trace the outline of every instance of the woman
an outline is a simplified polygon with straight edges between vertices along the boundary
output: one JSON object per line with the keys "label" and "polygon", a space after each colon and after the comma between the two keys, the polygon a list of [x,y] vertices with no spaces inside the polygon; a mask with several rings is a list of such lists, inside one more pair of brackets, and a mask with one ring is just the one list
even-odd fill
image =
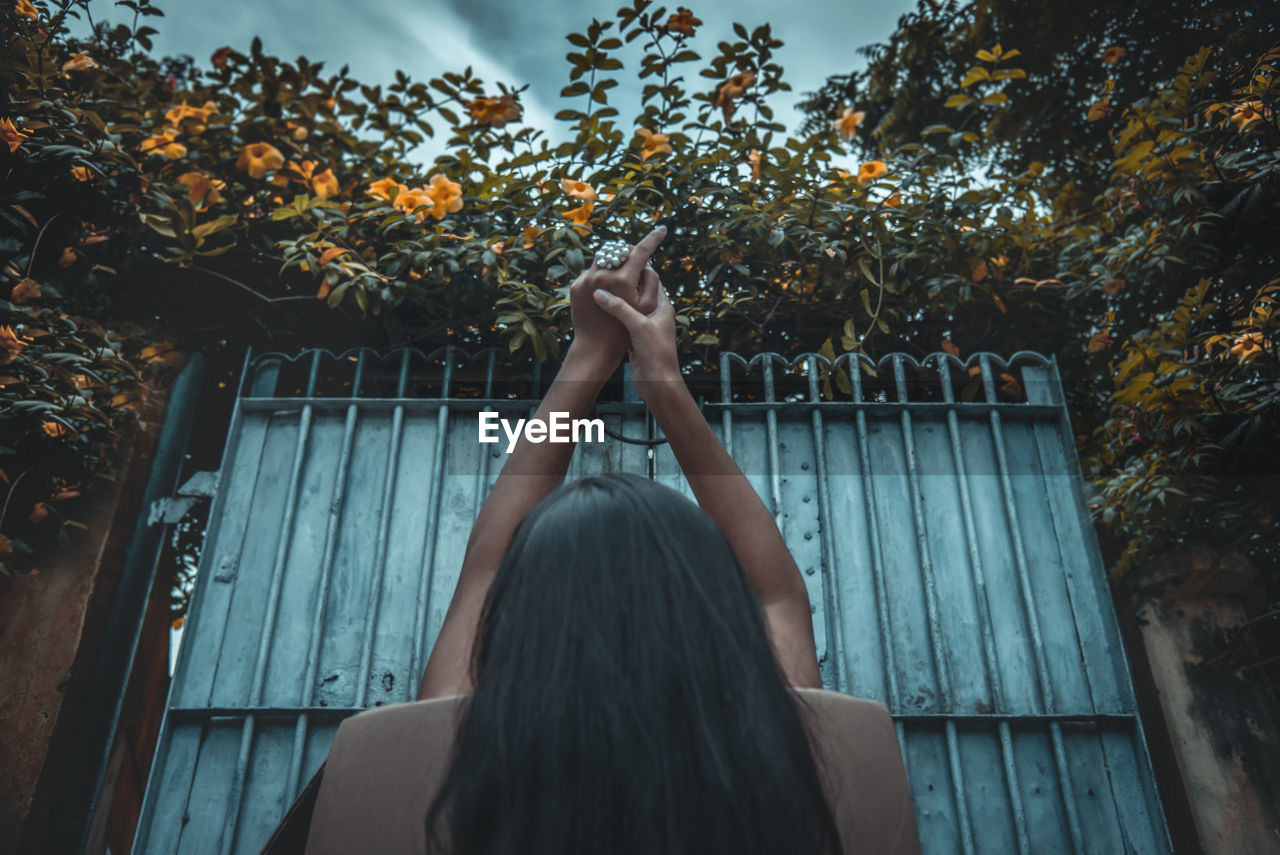
{"label": "woman", "polygon": [[[640,476],[605,475],[562,484],[573,445],[519,441],[476,519],[455,592],[422,679],[418,702],[368,710],[344,722],[331,748],[309,820],[308,855],[354,852],[421,853],[718,853],[919,852],[915,822],[893,725],[883,705],[821,690],[807,590],[771,516],[704,420],[683,382],[676,350],[674,312],[648,259],[667,232],[659,227],[634,247],[605,247],[570,290],[575,339],[535,418],[561,411],[582,419],[627,351],[636,387],[666,435],[699,504]],[[306,800],[299,800],[293,824],[296,840],[307,823]]]}

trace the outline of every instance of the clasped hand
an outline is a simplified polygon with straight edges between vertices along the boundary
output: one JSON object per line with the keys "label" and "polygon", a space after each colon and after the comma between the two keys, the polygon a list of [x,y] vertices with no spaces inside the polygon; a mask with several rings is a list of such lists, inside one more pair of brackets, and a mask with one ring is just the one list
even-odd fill
{"label": "clasped hand", "polygon": [[591,358],[598,358],[611,372],[626,353],[630,358],[633,379],[643,397],[652,384],[681,380],[675,334],[675,313],[657,273],[647,262],[668,232],[662,225],[639,242],[630,252],[625,262],[613,270],[593,265],[582,273],[569,288],[575,347]]}

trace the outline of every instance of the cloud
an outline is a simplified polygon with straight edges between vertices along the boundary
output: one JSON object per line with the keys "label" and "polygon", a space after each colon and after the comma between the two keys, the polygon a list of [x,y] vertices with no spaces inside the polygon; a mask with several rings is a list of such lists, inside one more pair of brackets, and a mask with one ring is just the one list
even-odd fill
{"label": "cloud", "polygon": [[[559,109],[586,106],[582,97],[573,105],[558,94],[568,82],[567,33],[585,31],[593,18],[614,22],[621,0],[534,3],[505,0],[394,0],[357,4],[344,0],[222,0],[215,15],[197,0],[158,0],[166,16],[150,22],[160,30],[154,40],[157,55],[191,54],[204,64],[213,51],[226,44],[244,52],[255,35],[262,38],[265,51],[291,61],[301,55],[323,63],[328,74],[347,64],[353,77],[369,85],[388,85],[400,69],[419,82],[470,66],[490,93],[496,93],[498,80],[514,87],[531,84],[521,95],[525,124],[540,130],[551,146],[572,137],[569,123],[553,119]],[[915,7],[915,0],[854,3],[843,0],[794,0],[782,7],[773,0],[684,0],[704,22],[692,44],[706,62],[715,55],[718,40],[736,40],[731,24],[741,22],[750,30],[768,21],[775,37],[786,43],[774,54],[793,90],[768,99],[776,119],[793,129],[801,119],[794,106],[805,92],[817,89],[829,75],[845,73],[865,63],[854,49],[889,37],[899,15]],[[639,39],[621,50],[626,67],[616,74],[621,85],[610,91],[610,103],[621,112],[614,120],[627,130],[641,111],[641,88],[654,78],[638,79]],[[414,154],[426,164],[445,149],[449,130],[438,116],[429,117],[437,133]],[[714,85],[693,63],[681,69],[685,86],[710,93]],[[120,10],[102,2],[93,12],[120,21]]]}

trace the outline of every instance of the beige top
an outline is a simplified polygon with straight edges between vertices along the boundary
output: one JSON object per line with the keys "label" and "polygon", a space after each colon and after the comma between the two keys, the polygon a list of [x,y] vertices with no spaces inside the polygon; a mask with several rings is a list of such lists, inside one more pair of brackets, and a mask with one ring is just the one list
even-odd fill
{"label": "beige top", "polygon": [[[456,718],[466,694],[444,698],[384,706],[364,711],[344,721],[332,743],[312,815],[306,855],[347,855],[354,852],[421,855],[426,852],[425,813],[447,769]],[[892,719],[883,704],[826,690],[797,689],[812,711],[801,705],[802,714],[818,736],[825,786],[846,852],[916,855],[920,850],[911,797]]]}

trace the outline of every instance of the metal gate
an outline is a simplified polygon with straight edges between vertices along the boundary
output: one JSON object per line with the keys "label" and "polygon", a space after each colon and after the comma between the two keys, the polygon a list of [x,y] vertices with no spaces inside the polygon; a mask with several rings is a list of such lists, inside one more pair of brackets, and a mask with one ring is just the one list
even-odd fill
{"label": "metal gate", "polygon": [[[1163,853],[1171,851],[1097,544],[1089,519],[1055,361],[1025,350],[1010,357],[889,354],[864,373],[852,358],[723,355],[690,379],[713,426],[775,516],[809,587],[824,685],[885,702],[895,718],[925,853]],[[478,444],[476,412],[490,407],[511,417],[531,414],[549,378],[536,366],[511,366],[496,349],[469,355],[449,347],[427,355],[416,349],[247,355],[220,470],[194,594],[135,842],[135,853],[255,853],[321,761],[341,720],[367,706],[410,700],[447,608],[473,519],[505,456],[499,446]],[[691,494],[644,408],[625,384],[597,406],[611,440],[579,446],[568,477],[606,471],[641,472]]]}

